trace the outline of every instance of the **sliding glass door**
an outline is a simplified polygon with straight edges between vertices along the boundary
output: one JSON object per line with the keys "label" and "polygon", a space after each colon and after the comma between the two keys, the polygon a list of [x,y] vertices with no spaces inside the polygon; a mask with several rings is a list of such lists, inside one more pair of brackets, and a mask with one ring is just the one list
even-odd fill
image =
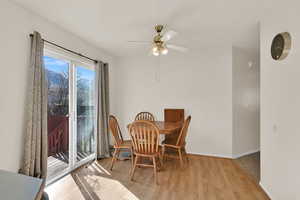
{"label": "sliding glass door", "polygon": [[93,63],[83,62],[78,58],[72,56],[58,51],[46,49],[44,53],[44,62],[46,70],[46,74],[48,81],[48,171],[47,184],[68,173],[77,167],[95,158],[95,151],[96,147],[95,138],[96,110],[95,91],[95,72]]}
{"label": "sliding glass door", "polygon": [[79,161],[83,160],[91,155],[95,154],[95,138],[94,134],[95,126],[95,71],[85,67],[81,66],[76,66],[75,71],[76,69],[76,117],[77,139],[76,144],[77,152],[76,150],[77,156],[77,160]]}
{"label": "sliding glass door", "polygon": [[44,56],[44,61],[48,83],[48,179],[51,180],[55,178],[57,174],[63,173],[69,169],[70,165],[69,127],[69,106],[70,92],[69,84],[70,86],[69,73],[71,63],[65,60],[59,59],[54,57]]}

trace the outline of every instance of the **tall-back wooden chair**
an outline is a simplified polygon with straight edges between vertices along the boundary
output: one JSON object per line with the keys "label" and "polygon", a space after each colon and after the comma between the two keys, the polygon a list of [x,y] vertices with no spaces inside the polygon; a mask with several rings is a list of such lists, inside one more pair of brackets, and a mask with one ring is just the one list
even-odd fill
{"label": "tall-back wooden chair", "polygon": [[[184,114],[184,109],[170,109],[166,108],[168,109],[164,109],[164,121],[167,122],[174,122],[183,123],[185,119]],[[180,133],[180,131],[177,131],[173,133],[165,136],[165,139],[163,143],[173,144],[175,145]]]}
{"label": "tall-back wooden chair", "polygon": [[164,109],[164,118],[165,122],[184,122],[184,109]]}
{"label": "tall-back wooden chair", "polygon": [[[187,160],[187,154],[185,149],[186,141],[185,141],[187,134],[189,125],[191,120],[191,116],[188,116],[186,120],[184,121],[183,126],[178,137],[175,145],[173,144],[169,144],[167,143],[163,144],[163,159],[166,155],[165,156],[166,150],[166,148],[169,148],[174,150],[178,152],[178,156],[180,161],[181,166],[183,166],[183,153],[185,156]],[[170,156],[168,157],[172,157],[174,156]]]}
{"label": "tall-back wooden chair", "polygon": [[131,140],[123,140],[122,134],[117,120],[115,116],[111,115],[109,117],[109,127],[115,141],[114,148],[115,149],[114,151],[110,169],[112,170],[113,168],[114,163],[117,159],[119,155],[121,150],[130,150],[131,154],[132,166],[133,164],[133,152],[132,147]]}
{"label": "tall-back wooden chair", "polygon": [[141,112],[137,114],[135,118],[135,121],[142,120],[150,121],[154,121],[155,119],[153,114],[149,112]]}
{"label": "tall-back wooden chair", "polygon": [[[139,121],[136,121],[131,124],[129,128],[129,132],[131,136],[132,140],[133,150],[135,157],[134,165],[133,168],[131,176],[131,180],[133,180],[134,173],[136,168],[136,166],[147,167],[153,167],[154,169],[154,174],[156,184],[157,182],[157,160],[161,161],[160,160],[159,141],[159,130],[157,126],[153,123],[149,121],[143,120]],[[153,164],[147,164],[139,163],[139,158],[147,158],[151,160]]]}

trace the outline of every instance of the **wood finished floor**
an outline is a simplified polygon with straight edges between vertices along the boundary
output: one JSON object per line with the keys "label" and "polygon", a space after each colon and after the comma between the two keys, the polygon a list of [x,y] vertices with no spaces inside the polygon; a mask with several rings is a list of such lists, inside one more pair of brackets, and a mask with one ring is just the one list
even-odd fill
{"label": "wood finished floor", "polygon": [[199,156],[189,156],[190,160],[189,165],[183,169],[181,169],[177,160],[169,160],[164,163],[164,170],[158,173],[158,177],[159,185],[155,185],[153,179],[153,171],[149,168],[137,168],[134,182],[129,181],[130,161],[117,161],[113,171],[108,171],[111,159],[105,159],[79,169],[55,183],[46,188],[51,200],[124,200],[178,200],[247,200],[267,200],[269,199],[255,181],[238,165],[233,160]]}

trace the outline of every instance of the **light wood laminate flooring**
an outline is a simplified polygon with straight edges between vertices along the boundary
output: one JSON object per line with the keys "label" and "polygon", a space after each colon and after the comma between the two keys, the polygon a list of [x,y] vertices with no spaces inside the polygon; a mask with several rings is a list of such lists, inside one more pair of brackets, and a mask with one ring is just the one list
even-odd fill
{"label": "light wood laminate flooring", "polygon": [[76,170],[72,174],[65,177],[59,181],[46,188],[51,200],[115,200],[125,199],[129,200],[188,200],[267,200],[269,199],[260,187],[234,160],[228,159],[189,155],[189,164],[182,168],[177,160],[168,160],[164,162],[164,169],[158,173],[158,179],[159,185],[154,184],[153,168],[136,168],[134,183],[129,180],[129,171],[131,167],[131,161],[116,161],[113,171],[108,170],[110,165],[111,159],[103,159]]}

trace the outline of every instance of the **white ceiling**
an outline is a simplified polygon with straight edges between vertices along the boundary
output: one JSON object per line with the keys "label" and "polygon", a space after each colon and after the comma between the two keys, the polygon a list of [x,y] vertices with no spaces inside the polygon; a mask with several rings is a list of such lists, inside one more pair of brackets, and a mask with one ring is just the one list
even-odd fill
{"label": "white ceiling", "polygon": [[259,43],[259,30],[258,26],[260,11],[261,0],[170,0],[111,0],[107,1],[103,0],[13,0],[24,7],[75,34],[87,41],[115,55],[120,56],[143,53],[149,50],[148,46],[134,46],[127,43],[128,40],[150,40],[154,34],[154,24],[166,24],[168,28],[172,29],[180,33],[173,42],[187,47],[191,49],[198,48],[217,46],[230,42],[234,45],[243,48],[258,49]]}

